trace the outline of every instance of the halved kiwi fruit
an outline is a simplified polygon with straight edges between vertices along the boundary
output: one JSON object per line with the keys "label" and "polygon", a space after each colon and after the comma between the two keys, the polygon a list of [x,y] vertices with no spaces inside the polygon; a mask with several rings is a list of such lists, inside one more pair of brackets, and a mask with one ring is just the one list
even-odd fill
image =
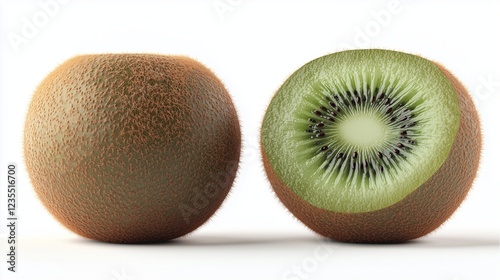
{"label": "halved kiwi fruit", "polygon": [[261,148],[265,169],[274,191],[287,208],[301,221],[317,233],[339,241],[377,243],[400,242],[420,237],[434,230],[450,217],[466,196],[476,175],[481,151],[481,136],[479,119],[471,98],[465,89],[451,73],[438,64],[418,56],[395,51],[372,49],[344,51],[324,56],[307,63],[288,78],[273,97],[264,118],[261,131]]}
{"label": "halved kiwi fruit", "polygon": [[231,187],[236,174],[240,155],[241,137],[238,117],[230,96],[216,75],[199,62],[187,57],[150,54],[94,54],[77,56],[61,64],[44,79],[35,92],[27,113],[24,135],[24,152],[27,169],[38,197],[54,217],[69,229],[82,236],[101,241],[119,243],[148,243],[169,240],[189,233],[207,221],[222,203]]}

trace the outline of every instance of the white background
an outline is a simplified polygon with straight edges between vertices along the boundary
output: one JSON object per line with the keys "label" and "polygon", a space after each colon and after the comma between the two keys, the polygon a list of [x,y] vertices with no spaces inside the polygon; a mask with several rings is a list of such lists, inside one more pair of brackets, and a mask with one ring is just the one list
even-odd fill
{"label": "white background", "polygon": [[[273,1],[241,0],[175,1],[52,1],[48,0],[32,1],[1,0],[0,7],[0,172],[6,172],[8,162],[18,163],[18,273],[7,272],[6,182],[0,180],[0,279],[101,279],[105,280],[156,279],[486,279],[500,279],[499,233],[500,229],[499,163],[500,75],[498,28],[500,24],[500,2],[490,1]],[[259,126],[269,100],[288,75],[310,60],[329,53],[350,48],[387,48],[421,55],[446,65],[464,84],[474,97],[483,122],[484,147],[481,167],[472,191],[454,216],[437,231],[419,240],[405,244],[368,246],[338,243],[324,240],[312,233],[290,215],[274,195],[265,177],[258,152]],[[230,194],[216,215],[206,224],[193,233],[177,241],[156,245],[113,245],[86,240],[61,227],[38,202],[25,171],[22,152],[23,125],[30,98],[39,82],[60,63],[77,54],[139,52],[187,55],[199,60],[215,72],[226,85],[238,110],[242,126],[244,144],[238,177]],[[47,8],[42,3],[57,3]]]}

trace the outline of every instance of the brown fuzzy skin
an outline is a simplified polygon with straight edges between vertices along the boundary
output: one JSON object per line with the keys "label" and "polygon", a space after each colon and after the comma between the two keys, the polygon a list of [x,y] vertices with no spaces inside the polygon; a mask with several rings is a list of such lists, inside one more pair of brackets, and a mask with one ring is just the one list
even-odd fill
{"label": "brown fuzzy skin", "polygon": [[164,241],[182,236],[196,229],[211,217],[221,204],[229,191],[235,177],[240,157],[241,135],[238,117],[230,96],[218,78],[202,64],[188,57],[145,54],[105,54],[77,56],[64,63],[47,76],[38,87],[31,102],[25,123],[24,146],[25,161],[33,186],[41,201],[55,218],[72,231],[87,238],[114,243],[147,243]]}
{"label": "brown fuzzy skin", "polygon": [[261,148],[265,170],[275,192],[284,205],[301,221],[307,226],[319,234],[337,241],[359,243],[398,243],[424,236],[437,228],[450,217],[463,201],[472,185],[478,168],[481,150],[481,134],[479,117],[472,100],[466,89],[450,72],[440,65],[436,64],[451,82],[457,93],[461,115],[459,129],[448,158],[437,172],[421,186],[398,203],[376,211],[360,213],[338,213],[318,208],[310,204],[294,193],[276,174]]}

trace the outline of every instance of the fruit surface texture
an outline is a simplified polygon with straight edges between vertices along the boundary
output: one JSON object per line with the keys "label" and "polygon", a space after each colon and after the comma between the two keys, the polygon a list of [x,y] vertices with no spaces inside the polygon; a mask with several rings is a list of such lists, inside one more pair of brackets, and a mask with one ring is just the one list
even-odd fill
{"label": "fruit surface texture", "polygon": [[261,151],[266,173],[275,192],[284,205],[301,221],[315,232],[338,241],[365,243],[387,243],[402,242],[424,236],[437,228],[451,216],[465,198],[473,183],[479,164],[481,149],[481,134],[479,117],[469,94],[460,82],[441,65],[416,55],[387,50],[370,49],[338,52],[318,58],[304,65],[288,78],[273,97],[264,117],[261,132]]}
{"label": "fruit surface texture", "polygon": [[207,221],[219,207],[231,188],[239,163],[241,140],[239,121],[232,100],[220,80],[202,64],[188,57],[150,54],[97,54],[76,56],[61,64],[44,79],[34,93],[26,118],[24,136],[25,163],[33,186],[42,203],[55,218],[70,230],[82,236],[101,241],[117,243],[146,243],[166,241],[189,233]]}

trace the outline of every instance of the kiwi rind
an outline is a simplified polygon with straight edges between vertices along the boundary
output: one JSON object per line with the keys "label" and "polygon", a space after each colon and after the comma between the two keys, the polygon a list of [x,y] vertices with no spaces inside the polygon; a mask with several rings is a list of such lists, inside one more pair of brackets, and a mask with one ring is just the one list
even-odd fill
{"label": "kiwi rind", "polygon": [[[418,56],[393,51],[379,50],[355,50],[332,54],[311,61],[292,74],[279,89],[273,98],[265,115],[262,127],[262,148],[274,170],[280,178],[286,178],[287,185],[298,195],[313,205],[326,210],[349,213],[373,211],[387,207],[399,201],[420,186],[434,174],[447,158],[458,129],[460,114],[456,94],[451,84],[434,63]],[[391,176],[388,171],[379,176],[372,176],[369,183],[344,182],[333,176],[328,178],[326,173],[320,166],[320,161],[310,155],[310,151],[305,151],[302,141],[297,138],[305,130],[299,130],[298,126],[303,125],[310,117],[314,117],[314,108],[320,103],[327,105],[325,98],[343,92],[365,92],[378,88],[382,91],[405,91],[402,98],[408,103],[410,99],[421,110],[419,114],[420,128],[427,134],[420,136],[418,148],[412,153],[398,167],[400,176]],[[426,110],[421,108],[437,108],[441,110]],[[299,159],[305,154],[306,160]]]}
{"label": "kiwi rind", "polygon": [[238,117],[230,96],[219,79],[204,65],[188,57],[150,54],[98,54],[77,56],[61,64],[42,81],[33,96],[26,118],[24,136],[24,150],[26,166],[33,186],[39,198],[52,215],[65,226],[79,235],[101,241],[117,243],[148,243],[166,241],[189,233],[207,221],[219,207],[229,191],[236,174],[240,155],[241,137]]}
{"label": "kiwi rind", "polygon": [[419,187],[396,203],[381,209],[365,212],[349,213],[327,210],[314,205],[296,193],[282,177],[276,172],[275,167],[268,158],[268,154],[264,148],[264,135],[266,131],[262,129],[261,150],[265,170],[273,189],[281,201],[297,218],[311,229],[321,235],[343,242],[372,243],[389,243],[402,242],[423,236],[433,231],[445,222],[454,212],[464,200],[472,185],[479,165],[481,150],[481,134],[479,117],[471,97],[465,88],[449,71],[439,64],[433,63],[448,80],[456,94],[460,111],[460,117],[459,126],[450,151],[445,161],[434,174]]}

